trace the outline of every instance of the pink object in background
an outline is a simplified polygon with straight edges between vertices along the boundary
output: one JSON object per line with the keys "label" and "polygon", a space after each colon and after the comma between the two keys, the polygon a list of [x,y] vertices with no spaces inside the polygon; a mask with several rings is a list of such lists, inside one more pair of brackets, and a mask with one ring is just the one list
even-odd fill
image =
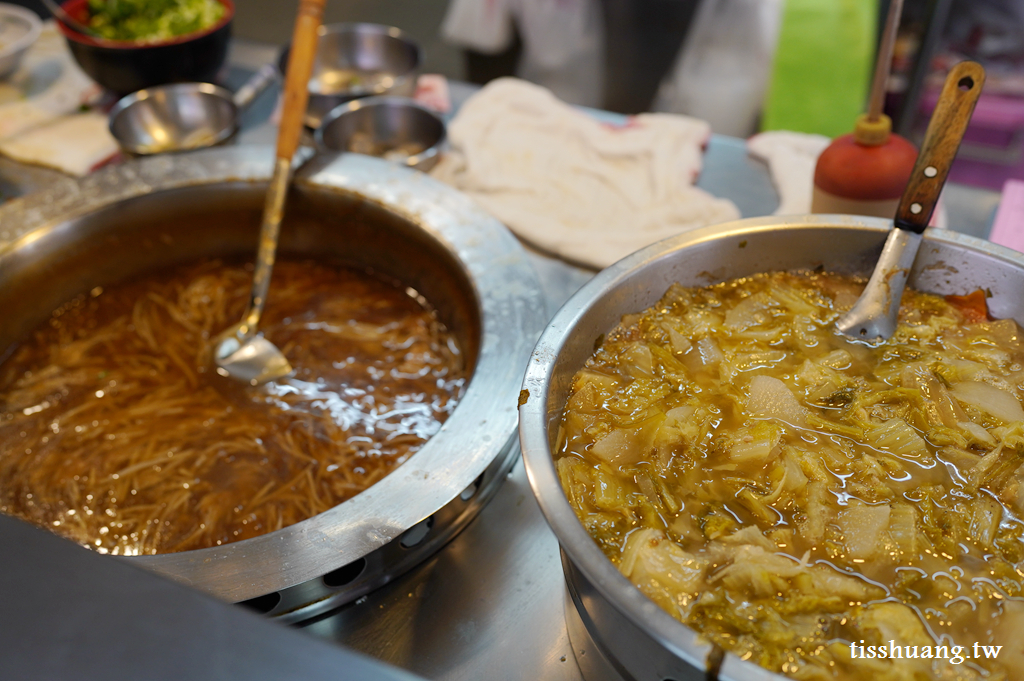
{"label": "pink object in background", "polygon": [[424,74],[419,76],[414,97],[416,102],[439,113],[445,114],[451,111],[452,105],[448,82],[444,75],[432,74]]}
{"label": "pink object in background", "polygon": [[[961,148],[949,174],[949,181],[997,190],[1009,179],[1024,180],[1024,98],[994,94],[982,94],[975,109]],[[938,98],[938,90],[932,90],[926,93],[922,101],[921,113],[930,115]]]}
{"label": "pink object in background", "polygon": [[993,242],[1024,253],[1024,181],[1014,180],[1008,180],[1004,186],[1001,200],[997,211],[989,238]]}

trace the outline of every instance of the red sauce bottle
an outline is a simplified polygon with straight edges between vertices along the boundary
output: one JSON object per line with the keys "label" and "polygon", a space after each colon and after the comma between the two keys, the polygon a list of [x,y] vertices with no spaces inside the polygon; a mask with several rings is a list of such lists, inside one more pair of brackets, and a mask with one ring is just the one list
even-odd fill
{"label": "red sauce bottle", "polygon": [[918,153],[916,147],[904,138],[891,132],[891,118],[881,113],[874,121],[865,113],[859,117],[853,133],[836,138],[819,157],[815,168],[812,207],[812,213],[837,213],[891,218],[895,214],[899,199],[909,179]]}

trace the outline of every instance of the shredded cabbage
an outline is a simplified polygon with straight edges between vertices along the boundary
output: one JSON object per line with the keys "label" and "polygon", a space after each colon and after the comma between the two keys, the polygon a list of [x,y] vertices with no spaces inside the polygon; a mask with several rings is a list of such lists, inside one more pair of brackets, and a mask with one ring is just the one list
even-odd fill
{"label": "shredded cabbage", "polygon": [[698,289],[674,285],[652,309],[624,318],[575,379],[562,421],[556,457],[563,488],[585,527],[621,572],[664,609],[722,647],[793,678],[862,680],[1015,678],[1024,672],[1024,655],[974,660],[971,669],[945,659],[871,660],[853,656],[851,644],[935,645],[942,643],[1009,645],[1024,624],[1024,524],[1024,415],[1018,386],[1024,386],[1024,344],[1014,321],[989,321],[936,296],[907,291],[896,336],[875,348],[846,342],[832,331],[836,316],[856,299],[861,282],[828,273],[774,273]]}

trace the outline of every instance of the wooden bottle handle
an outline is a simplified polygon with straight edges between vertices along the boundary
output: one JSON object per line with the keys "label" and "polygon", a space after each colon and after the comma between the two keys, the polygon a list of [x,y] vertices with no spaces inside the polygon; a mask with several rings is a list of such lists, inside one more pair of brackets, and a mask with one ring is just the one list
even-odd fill
{"label": "wooden bottle handle", "polygon": [[318,32],[322,22],[322,17],[326,0],[300,0],[285,77],[283,102],[280,126],[278,132],[276,158],[290,161],[298,148],[308,101],[308,86],[317,52]]}
{"label": "wooden bottle handle", "polygon": [[923,232],[928,224],[982,89],[985,79],[985,71],[980,64],[968,60],[958,64],[950,71],[928,126],[923,143],[909,181],[902,195],[894,220],[896,227],[919,234]]}

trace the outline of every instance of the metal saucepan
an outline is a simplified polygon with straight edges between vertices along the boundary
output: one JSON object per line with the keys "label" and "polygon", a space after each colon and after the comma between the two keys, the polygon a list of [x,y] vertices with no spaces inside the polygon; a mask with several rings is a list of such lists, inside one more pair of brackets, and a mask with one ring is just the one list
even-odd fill
{"label": "metal saucepan", "polygon": [[267,86],[277,78],[277,67],[269,64],[262,67],[233,96],[227,89],[208,83],[180,83],[147,88],[126,96],[117,102],[109,113],[109,130],[126,153],[139,156],[191,150],[218,145],[227,140],[236,132],[240,115]]}
{"label": "metal saucepan", "polygon": [[[338,607],[389,581],[431,555],[471,521],[498,488],[515,459],[516,401],[529,352],[546,319],[542,292],[526,254],[510,232],[462,194],[426,176],[375,158],[347,154],[304,166],[293,185],[281,234],[281,254],[363,266],[414,288],[433,304],[439,317],[459,339],[473,373],[462,401],[437,434],[400,467],[368,490],[315,517],[265,535],[214,548],[125,559],[227,600],[242,602],[285,621],[295,621]],[[0,356],[73,296],[155,269],[208,257],[252,258],[274,150],[266,146],[231,146],[178,155],[139,159],[21,198],[0,208]]]}
{"label": "metal saucepan", "polygon": [[446,136],[446,127],[439,115],[408,98],[388,96],[353,100],[334,109],[323,121],[314,136],[318,150],[362,153],[381,157],[423,171],[429,171],[440,159],[440,148]]}
{"label": "metal saucepan", "polygon": [[[594,351],[595,344],[627,314],[639,312],[655,304],[672,283],[700,286],[766,271],[823,268],[844,273],[870,274],[893,222],[874,218],[811,216],[791,218],[754,218],[696,230],[642,249],[598,274],[561,308],[542,335],[526,372],[520,418],[521,445],[532,489],[561,546],[570,600],[566,614],[571,637],[575,634],[574,649],[586,648],[587,654],[578,658],[588,679],[654,681],[702,680],[721,663],[716,678],[724,680],[784,679],[760,667],[730,654],[717,661],[709,645],[700,641],[695,631],[678,622],[635,588],[606,557],[584,529],[563,493],[552,459],[552,448],[573,376]],[[961,294],[980,288],[992,292],[987,301],[993,316],[1024,322],[1024,255],[982,240],[943,230],[928,230],[908,281],[911,287],[939,294]]]}
{"label": "metal saucepan", "polygon": [[[415,93],[417,76],[423,59],[421,48],[406,33],[395,27],[368,23],[336,23],[322,26],[320,30],[317,57],[309,87],[310,94],[305,125],[315,129],[331,111],[340,105],[357,98],[378,95],[405,96],[410,97]],[[286,47],[280,58],[280,68],[284,73],[290,49]]]}

